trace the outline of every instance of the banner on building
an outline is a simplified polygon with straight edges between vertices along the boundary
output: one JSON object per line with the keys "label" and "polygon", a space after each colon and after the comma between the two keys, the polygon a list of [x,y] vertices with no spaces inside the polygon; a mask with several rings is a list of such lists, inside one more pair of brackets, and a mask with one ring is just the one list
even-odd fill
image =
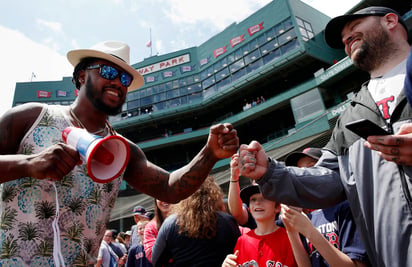
{"label": "banner on building", "polygon": [[256,33],[262,30],[263,28],[263,22],[259,23],[259,24],[249,27],[247,31],[248,31],[249,35],[250,36],[251,36]]}
{"label": "banner on building", "polygon": [[69,92],[62,90],[57,90],[56,92],[56,96],[59,97],[66,97],[70,95],[70,92]]}
{"label": "banner on building", "polygon": [[230,43],[232,47],[233,47],[239,44],[244,41],[244,34],[240,35],[242,36],[235,37],[230,40]]}
{"label": "banner on building", "polygon": [[41,90],[38,90],[37,93],[37,97],[40,98],[47,98],[51,97],[52,92],[45,91]]}
{"label": "banner on building", "polygon": [[225,47],[218,48],[213,51],[213,53],[215,57],[216,58],[221,55],[225,53],[227,50],[227,45],[223,46]]}

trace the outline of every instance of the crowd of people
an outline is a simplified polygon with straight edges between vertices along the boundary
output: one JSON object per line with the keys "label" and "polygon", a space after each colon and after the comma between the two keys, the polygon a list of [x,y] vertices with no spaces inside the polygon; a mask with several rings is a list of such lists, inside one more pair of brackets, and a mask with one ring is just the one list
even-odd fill
{"label": "crowd of people", "polygon": [[[255,141],[240,145],[236,130],[228,123],[212,125],[205,146],[186,166],[172,172],[168,172],[148,161],[142,150],[129,140],[130,159],[124,172],[108,183],[97,183],[88,177],[86,163],[82,162],[76,149],[61,142],[61,133],[68,125],[84,128],[89,132],[100,136],[118,135],[107,121],[107,116],[119,113],[128,92],[142,86],[143,78],[129,63],[129,46],[120,42],[103,42],[90,49],[73,50],[68,53],[68,59],[74,67],[73,82],[79,91],[76,101],[68,107],[29,103],[13,108],[0,118],[0,166],[2,170],[0,189],[0,266],[269,266],[412,266],[412,199],[410,189],[412,185],[412,102],[412,58],[407,26],[398,13],[390,8],[373,6],[330,20],[325,29],[326,42],[333,48],[344,48],[354,65],[370,73],[370,79],[352,99],[352,103],[339,118],[328,144],[323,149],[311,148],[292,153],[282,162],[268,157],[262,145]],[[115,230],[106,228],[122,179],[139,191],[154,198],[154,214],[147,213],[144,207],[136,206],[132,213],[135,223],[130,230],[120,234]],[[370,136],[365,140],[344,127],[347,123],[366,118],[385,128],[391,134],[383,136]],[[217,161],[231,157],[227,208],[222,190],[209,173]],[[251,179],[250,185],[240,189],[239,180],[241,176]]]}
{"label": "crowd of people", "polygon": [[265,98],[262,96],[254,98],[253,98],[249,100],[245,99],[244,102],[243,111],[244,111],[251,108],[256,106],[264,102],[265,102]]}

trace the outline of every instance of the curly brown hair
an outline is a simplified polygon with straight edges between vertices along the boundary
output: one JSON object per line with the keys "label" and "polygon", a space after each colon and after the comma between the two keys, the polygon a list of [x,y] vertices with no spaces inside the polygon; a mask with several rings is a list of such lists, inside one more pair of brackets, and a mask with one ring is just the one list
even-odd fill
{"label": "curly brown hair", "polygon": [[223,198],[223,192],[219,185],[215,181],[213,177],[208,176],[199,189],[190,196],[172,207],[172,213],[177,215],[177,224],[179,228],[179,234],[183,234],[191,238],[203,238],[210,239],[216,236],[217,220],[216,212],[219,211],[227,211],[226,210]]}

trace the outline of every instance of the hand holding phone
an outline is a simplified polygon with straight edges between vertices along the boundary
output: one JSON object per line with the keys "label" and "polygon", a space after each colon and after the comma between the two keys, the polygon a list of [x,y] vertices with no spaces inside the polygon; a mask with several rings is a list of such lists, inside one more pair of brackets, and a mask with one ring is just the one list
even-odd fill
{"label": "hand holding phone", "polygon": [[345,127],[353,132],[366,140],[368,136],[375,135],[389,135],[390,133],[382,128],[371,121],[367,119],[359,119],[361,120],[354,121],[346,124]]}

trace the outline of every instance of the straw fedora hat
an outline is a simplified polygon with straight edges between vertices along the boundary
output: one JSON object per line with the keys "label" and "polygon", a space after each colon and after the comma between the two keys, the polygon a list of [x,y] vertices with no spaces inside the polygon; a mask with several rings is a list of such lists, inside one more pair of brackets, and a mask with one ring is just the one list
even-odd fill
{"label": "straw fedora hat", "polygon": [[117,65],[123,69],[130,74],[133,78],[132,82],[128,88],[128,91],[132,91],[137,89],[144,85],[144,80],[141,74],[134,68],[130,64],[130,49],[128,45],[122,42],[116,41],[104,41],[93,46],[89,49],[80,49],[72,50],[67,53],[67,57],[69,61],[74,67],[83,59],[88,57],[92,57],[104,59]]}

